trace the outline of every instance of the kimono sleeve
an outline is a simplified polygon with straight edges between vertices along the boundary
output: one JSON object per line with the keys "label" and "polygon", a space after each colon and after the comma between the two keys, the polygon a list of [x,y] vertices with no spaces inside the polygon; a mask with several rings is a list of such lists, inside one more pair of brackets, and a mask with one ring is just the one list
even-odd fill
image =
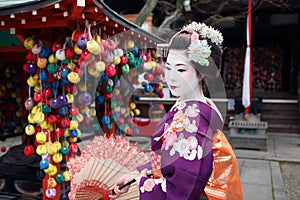
{"label": "kimono sleeve", "polygon": [[[140,200],[148,200],[152,199],[167,200],[190,200],[199,199],[210,176],[212,169],[212,161],[213,159],[211,154],[209,154],[205,157],[200,160],[195,160],[194,162],[190,163],[183,158],[179,158],[179,163],[175,164],[164,167],[162,170],[163,177],[156,179],[143,177],[140,181]],[[191,169],[186,170],[187,167]]]}

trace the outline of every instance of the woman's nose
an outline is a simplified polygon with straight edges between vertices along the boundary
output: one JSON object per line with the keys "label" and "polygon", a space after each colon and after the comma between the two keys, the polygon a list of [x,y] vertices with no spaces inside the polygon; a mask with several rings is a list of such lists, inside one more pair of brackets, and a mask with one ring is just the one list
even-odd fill
{"label": "woman's nose", "polygon": [[170,70],[170,79],[172,82],[176,81],[176,71],[174,70]]}

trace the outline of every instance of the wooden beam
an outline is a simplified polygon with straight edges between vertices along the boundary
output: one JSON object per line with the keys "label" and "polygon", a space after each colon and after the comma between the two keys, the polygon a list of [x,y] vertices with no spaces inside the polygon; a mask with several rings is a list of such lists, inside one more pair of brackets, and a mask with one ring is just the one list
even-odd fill
{"label": "wooden beam", "polygon": [[78,8],[77,3],[73,3],[72,5],[71,3],[71,9],[70,9],[71,11],[69,17],[73,19],[81,18],[81,15],[85,7],[79,7]]}
{"label": "wooden beam", "polygon": [[4,47],[0,47],[0,52],[2,53],[6,53],[10,52],[12,53],[19,52],[23,53],[21,52],[25,52],[28,50],[23,46],[6,46]]}
{"label": "wooden beam", "polygon": [[68,25],[67,22],[69,20],[65,19],[48,19],[47,17],[46,22],[42,22],[41,19],[37,20],[38,19],[31,20],[27,20],[26,24],[21,24],[21,22],[19,21],[6,22],[5,25],[6,26],[0,26],[0,30],[9,30],[10,28],[23,29],[41,28],[52,27],[65,27]]}

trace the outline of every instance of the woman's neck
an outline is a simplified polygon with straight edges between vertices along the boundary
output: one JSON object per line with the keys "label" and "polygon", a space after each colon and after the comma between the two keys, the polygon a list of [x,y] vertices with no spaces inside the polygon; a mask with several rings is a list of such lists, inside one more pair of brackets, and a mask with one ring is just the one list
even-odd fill
{"label": "woman's neck", "polygon": [[203,90],[199,88],[194,91],[192,91],[187,95],[186,95],[179,97],[179,101],[183,102],[182,101],[192,100],[196,100],[205,102],[205,97],[203,93]]}

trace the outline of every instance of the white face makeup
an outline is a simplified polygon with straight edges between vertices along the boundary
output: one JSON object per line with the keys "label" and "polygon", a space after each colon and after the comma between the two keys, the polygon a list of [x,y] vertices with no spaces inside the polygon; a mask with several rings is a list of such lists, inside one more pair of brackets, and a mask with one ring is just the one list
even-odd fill
{"label": "white face makeup", "polygon": [[199,90],[199,79],[197,75],[196,71],[191,62],[188,60],[186,51],[176,50],[171,50],[168,55],[167,60],[165,64],[165,78],[168,86],[170,90],[173,95],[180,98],[181,100],[201,98],[201,94]]}

